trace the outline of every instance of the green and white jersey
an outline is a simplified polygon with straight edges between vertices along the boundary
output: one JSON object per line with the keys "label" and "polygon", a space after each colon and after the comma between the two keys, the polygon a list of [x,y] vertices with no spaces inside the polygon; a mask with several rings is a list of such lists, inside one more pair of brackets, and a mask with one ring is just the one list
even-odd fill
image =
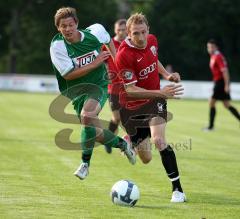
{"label": "green and white jersey", "polygon": [[68,91],[73,87],[80,84],[89,84],[89,83],[104,87],[108,84],[108,80],[106,68],[104,64],[101,65],[84,76],[73,80],[65,80],[63,76],[71,73],[74,69],[90,64],[99,54],[101,50],[102,45],[110,43],[110,36],[103,26],[100,24],[95,24],[90,26],[84,30],[78,30],[81,34],[81,41],[74,43],[68,43],[60,33],[56,35],[53,39],[51,43],[50,50],[50,54],[54,69],[58,82],[59,88],[62,94],[67,96],[73,98]]}

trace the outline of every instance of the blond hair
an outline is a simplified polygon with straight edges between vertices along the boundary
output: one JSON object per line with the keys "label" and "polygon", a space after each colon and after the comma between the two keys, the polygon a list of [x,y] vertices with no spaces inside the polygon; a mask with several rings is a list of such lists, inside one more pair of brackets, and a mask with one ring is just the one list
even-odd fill
{"label": "blond hair", "polygon": [[127,21],[126,26],[127,26],[127,30],[129,33],[131,25],[134,24],[144,24],[144,22],[147,26],[148,28],[149,24],[148,26],[148,22],[145,16],[141,13],[136,13],[132,15],[131,16]]}
{"label": "blond hair", "polygon": [[71,7],[63,7],[57,10],[55,15],[54,18],[55,26],[58,27],[61,19],[65,19],[66,18],[71,17],[76,21],[74,22],[78,23],[78,18],[76,13],[76,9],[75,9]]}

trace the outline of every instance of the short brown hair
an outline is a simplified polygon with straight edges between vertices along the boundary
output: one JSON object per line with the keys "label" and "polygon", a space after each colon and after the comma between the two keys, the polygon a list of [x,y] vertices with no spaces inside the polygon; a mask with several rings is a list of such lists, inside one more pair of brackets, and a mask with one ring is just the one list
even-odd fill
{"label": "short brown hair", "polygon": [[115,23],[115,25],[126,25],[127,20],[125,19],[118,19]]}
{"label": "short brown hair", "polygon": [[78,22],[78,18],[76,13],[76,9],[75,9],[71,7],[63,7],[59,9],[56,12],[55,17],[54,15],[55,26],[58,27],[61,19],[68,18],[68,17],[72,17],[75,21],[77,24]]}
{"label": "short brown hair", "polygon": [[144,23],[148,26],[149,26],[148,23],[148,22],[145,16],[141,13],[136,13],[132,15],[131,16],[127,21],[126,25],[127,27],[127,29],[128,33],[132,24],[144,24]]}
{"label": "short brown hair", "polygon": [[206,42],[212,44],[213,44],[218,47],[218,42],[214,39],[210,39]]}

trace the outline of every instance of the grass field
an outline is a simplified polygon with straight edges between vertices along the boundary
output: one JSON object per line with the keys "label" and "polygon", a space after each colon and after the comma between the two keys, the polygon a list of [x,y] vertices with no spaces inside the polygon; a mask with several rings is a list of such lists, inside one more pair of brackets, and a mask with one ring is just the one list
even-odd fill
{"label": "grass field", "polygon": [[[73,140],[77,141],[79,134],[79,126],[60,123],[52,119],[48,113],[48,108],[55,95],[0,92],[0,99],[0,218],[81,218],[171,218],[175,219],[180,218],[204,218],[209,219],[214,218],[240,218],[240,176],[239,172],[240,166],[240,125],[219,102],[217,110],[216,131],[209,133],[202,132],[201,128],[207,125],[208,109],[207,101],[195,101],[185,100],[169,101],[168,108],[174,115],[173,121],[169,122],[167,130],[167,139],[175,146],[181,176],[181,180],[188,199],[188,203],[178,204],[170,204],[171,187],[161,163],[158,151],[153,150],[153,160],[147,165],[142,164],[138,158],[136,166],[131,166],[125,157],[120,155],[119,151],[115,150],[112,155],[107,155],[102,147],[97,147],[92,160],[89,177],[82,182],[72,175],[80,161],[80,151],[63,150],[54,145],[54,136],[60,129],[74,127]],[[131,179],[140,187],[141,197],[135,208],[114,206],[111,202],[109,195],[110,190],[113,184],[120,179]],[[111,118],[107,104],[101,115],[105,119]],[[235,106],[240,110],[240,103],[234,102]]]}

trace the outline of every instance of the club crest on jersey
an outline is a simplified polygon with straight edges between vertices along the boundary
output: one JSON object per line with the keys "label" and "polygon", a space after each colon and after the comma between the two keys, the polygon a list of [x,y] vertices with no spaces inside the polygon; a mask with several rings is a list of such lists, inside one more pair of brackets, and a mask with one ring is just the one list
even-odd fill
{"label": "club crest on jersey", "polygon": [[78,66],[79,67],[80,67],[84,66],[93,62],[98,54],[98,52],[97,51],[94,51],[90,52],[81,56],[80,56],[76,58],[76,62]]}
{"label": "club crest on jersey", "polygon": [[155,57],[157,54],[157,50],[155,46],[151,46],[150,49],[152,52]]}
{"label": "club crest on jersey", "polygon": [[163,112],[163,104],[161,103],[157,103],[158,112]]}
{"label": "club crest on jersey", "polygon": [[129,71],[126,71],[124,74],[124,78],[127,80],[131,80],[133,77],[133,73]]}

